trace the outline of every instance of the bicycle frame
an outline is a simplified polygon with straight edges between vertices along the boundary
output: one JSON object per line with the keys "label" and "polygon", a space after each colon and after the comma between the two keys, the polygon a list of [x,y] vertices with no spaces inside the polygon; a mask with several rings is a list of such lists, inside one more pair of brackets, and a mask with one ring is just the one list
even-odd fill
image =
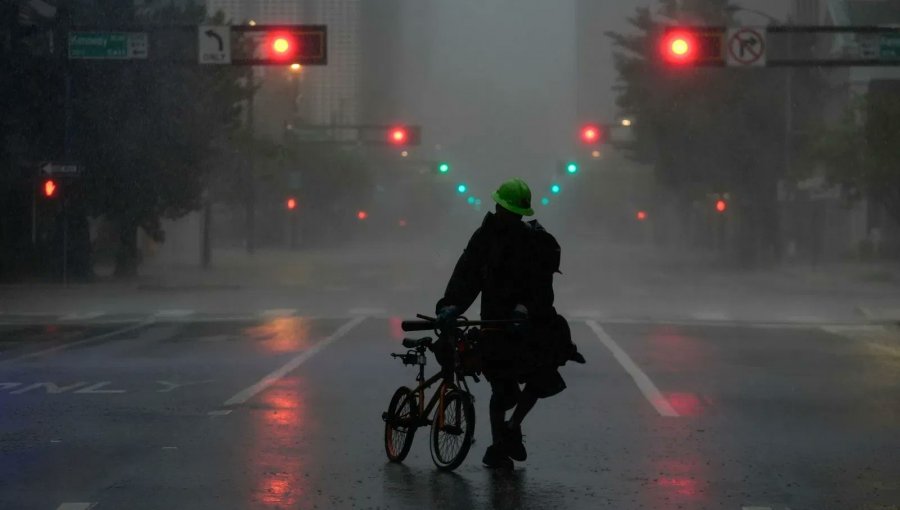
{"label": "bicycle frame", "polygon": [[[443,368],[429,379],[425,380],[424,363],[418,363],[419,369],[416,380],[419,384],[412,391],[416,393],[419,406],[416,426],[424,426],[433,423],[428,418],[435,406],[440,403],[436,417],[439,426],[443,427],[443,412],[444,408],[443,400],[449,388],[453,387],[461,389],[471,396],[471,393],[465,380],[465,376],[461,374],[456,370],[449,374]],[[425,403],[425,390],[439,381],[441,381],[439,388],[432,396],[427,405]],[[454,366],[459,366],[458,354],[454,349]]]}

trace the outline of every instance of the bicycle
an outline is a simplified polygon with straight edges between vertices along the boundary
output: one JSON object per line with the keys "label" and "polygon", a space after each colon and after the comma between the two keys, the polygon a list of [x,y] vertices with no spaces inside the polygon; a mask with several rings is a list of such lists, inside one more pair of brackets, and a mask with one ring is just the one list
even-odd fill
{"label": "bicycle", "polygon": [[[429,443],[432,460],[440,470],[452,471],[463,462],[472,444],[475,424],[474,396],[470,392],[465,377],[472,377],[475,382],[479,382],[478,327],[507,325],[518,322],[513,320],[471,321],[461,317],[449,328],[440,328],[435,318],[417,314],[419,321],[402,321],[402,331],[435,331],[439,341],[434,343],[430,337],[415,339],[405,338],[401,344],[409,350],[405,353],[392,353],[390,357],[401,359],[404,365],[418,365],[417,388],[399,387],[391,399],[387,411],[382,414],[385,425],[385,449],[390,462],[402,462],[408,455],[416,429],[431,425],[431,437]],[[429,349],[433,350],[442,366],[440,372],[425,380],[426,353]],[[440,385],[425,405],[425,390],[439,381]]]}

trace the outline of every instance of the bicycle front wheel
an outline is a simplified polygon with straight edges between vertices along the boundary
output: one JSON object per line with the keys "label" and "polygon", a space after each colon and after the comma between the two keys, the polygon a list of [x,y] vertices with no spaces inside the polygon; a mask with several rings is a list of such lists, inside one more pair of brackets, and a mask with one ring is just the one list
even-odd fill
{"label": "bicycle front wheel", "polygon": [[443,419],[441,419],[441,408],[436,410],[431,429],[430,449],[432,458],[436,466],[443,470],[452,470],[458,467],[464,460],[471,446],[475,425],[475,411],[471,396],[463,391],[456,390],[447,393],[443,400]]}
{"label": "bicycle front wheel", "polygon": [[412,390],[406,387],[400,387],[395,392],[389,404],[388,411],[384,413],[385,429],[385,448],[388,459],[392,462],[402,462],[409,452],[417,426],[418,407],[416,395]]}

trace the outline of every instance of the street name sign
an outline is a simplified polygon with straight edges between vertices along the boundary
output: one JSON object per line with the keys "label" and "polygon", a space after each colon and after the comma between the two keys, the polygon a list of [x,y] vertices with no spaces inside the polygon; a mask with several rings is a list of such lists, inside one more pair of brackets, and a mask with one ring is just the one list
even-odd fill
{"label": "street name sign", "polygon": [[148,34],[144,32],[77,32],[69,32],[68,41],[69,59],[108,59],[115,60],[148,59]]}
{"label": "street name sign", "polygon": [[900,33],[896,33],[892,34],[886,34],[882,36],[880,44],[880,58],[884,60],[900,60]]}
{"label": "street name sign", "polygon": [[229,26],[217,26],[203,25],[198,27],[198,32],[199,64],[231,64],[231,32]]}

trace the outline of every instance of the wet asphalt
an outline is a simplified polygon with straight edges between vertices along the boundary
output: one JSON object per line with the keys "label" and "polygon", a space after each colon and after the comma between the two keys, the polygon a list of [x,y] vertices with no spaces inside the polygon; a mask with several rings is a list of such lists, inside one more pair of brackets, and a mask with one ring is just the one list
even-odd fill
{"label": "wet asphalt", "polygon": [[486,382],[476,383],[476,442],[464,464],[454,473],[439,472],[430,461],[426,431],[418,431],[410,455],[403,464],[388,464],[384,451],[382,414],[396,386],[414,384],[414,371],[388,356],[401,350],[400,317],[364,315],[316,318],[286,312],[258,318],[144,318],[113,323],[8,323],[0,327],[0,508],[48,510],[111,509],[480,508],[889,509],[900,509],[900,335],[890,326],[850,325],[845,326],[573,321],[573,335],[589,363],[561,369],[569,388],[556,397],[540,401],[523,426],[529,458],[509,473],[483,469],[479,460],[489,442]]}

